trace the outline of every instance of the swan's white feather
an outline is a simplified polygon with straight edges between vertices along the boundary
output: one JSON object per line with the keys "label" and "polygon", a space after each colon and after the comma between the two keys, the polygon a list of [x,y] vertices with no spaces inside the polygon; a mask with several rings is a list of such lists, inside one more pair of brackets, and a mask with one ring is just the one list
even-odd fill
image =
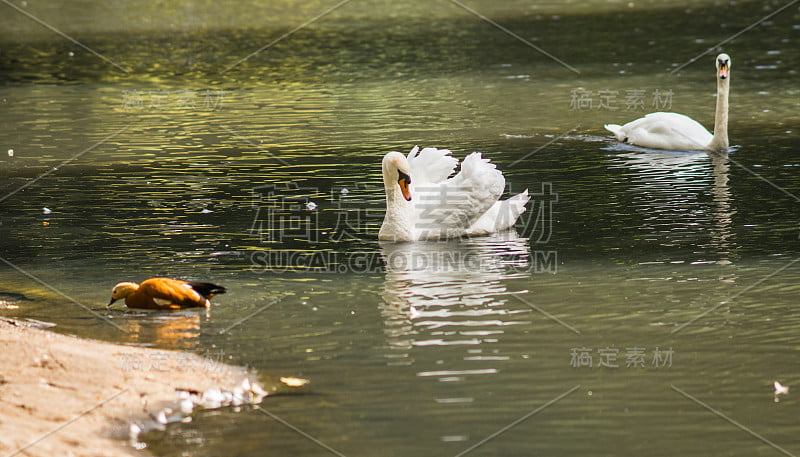
{"label": "swan's white feather", "polygon": [[619,141],[650,148],[677,150],[694,150],[705,149],[712,141],[713,135],[698,122],[686,115],[668,112],[655,112],[621,126],[614,124],[605,125],[605,128],[613,133]]}
{"label": "swan's white feather", "polygon": [[458,163],[458,159],[451,156],[451,151],[446,149],[429,148],[425,148],[420,151],[417,145],[408,154],[407,159],[411,168],[413,176],[412,184],[423,187],[428,185],[440,183],[446,180],[454,171]]}
{"label": "swan's white feather", "polygon": [[[501,171],[478,152],[473,152],[465,158],[458,173],[450,178],[458,163],[447,149],[427,148],[420,150],[416,146],[408,155],[407,159],[410,169],[412,202],[400,202],[394,197],[391,205],[387,203],[387,214],[379,234],[379,238],[401,241],[440,239],[491,234],[511,227],[525,210],[525,205],[529,199],[527,190],[504,201],[498,201],[505,188],[505,179]],[[388,181],[387,199],[394,185],[391,177]],[[410,206],[391,215],[392,208],[404,208],[397,203]],[[406,229],[408,220],[413,220],[413,230]],[[401,216],[400,211],[409,211]]]}
{"label": "swan's white feather", "polygon": [[513,196],[506,200],[498,201],[493,204],[491,208],[478,218],[470,227],[467,234],[471,236],[487,235],[493,233],[511,228],[516,222],[520,215],[526,211],[525,205],[530,199],[527,189],[521,193]]}
{"label": "swan's white feather", "polygon": [[[422,183],[415,183],[412,190],[415,200],[417,239],[435,239],[459,237],[468,234],[472,225],[494,205],[502,194],[505,186],[505,180],[501,172],[486,159],[482,158],[480,153],[474,152],[462,162],[460,172],[450,179],[439,172],[435,174],[419,168],[419,162],[411,164],[412,184],[418,174],[425,176]],[[436,153],[449,158],[450,151],[427,148],[422,151],[427,151],[429,157]],[[443,159],[432,163],[443,164]],[[433,176],[437,180],[427,179]]]}
{"label": "swan's white feather", "polygon": [[622,126],[617,124],[604,124],[604,128],[614,134],[617,141],[622,142],[626,141],[626,137],[622,130]]}

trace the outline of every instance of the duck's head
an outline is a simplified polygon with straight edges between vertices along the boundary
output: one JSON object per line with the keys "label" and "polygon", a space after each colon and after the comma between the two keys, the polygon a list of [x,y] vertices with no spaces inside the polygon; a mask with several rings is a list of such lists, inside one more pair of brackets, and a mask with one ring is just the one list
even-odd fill
{"label": "duck's head", "polygon": [[130,282],[119,282],[112,290],[112,294],[111,299],[108,305],[109,307],[117,300],[125,298],[136,291],[139,287],[138,283]]}
{"label": "duck's head", "polygon": [[717,56],[716,61],[717,74],[719,79],[728,79],[731,65],[731,60],[728,54],[722,53]]}
{"label": "duck's head", "polygon": [[402,153],[394,151],[385,155],[382,163],[382,167],[385,184],[388,192],[389,186],[398,185],[405,201],[411,201],[412,198],[410,189],[411,179],[411,173],[407,158]]}

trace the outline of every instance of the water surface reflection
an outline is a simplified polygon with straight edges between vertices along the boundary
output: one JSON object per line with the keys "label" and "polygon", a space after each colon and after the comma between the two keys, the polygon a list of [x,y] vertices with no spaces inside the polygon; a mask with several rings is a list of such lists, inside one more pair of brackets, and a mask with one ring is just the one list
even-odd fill
{"label": "water surface reflection", "polygon": [[[464,360],[504,360],[508,357],[482,355],[483,350],[489,352],[487,345],[499,342],[507,326],[529,323],[521,314],[531,311],[519,302],[507,300],[510,294],[524,292],[510,289],[504,280],[526,277],[532,264],[528,239],[520,238],[514,231],[483,238],[420,243],[382,243],[381,252],[386,268],[381,307],[389,351],[387,355],[391,364],[411,364],[413,351],[430,346],[465,346]],[[419,376],[452,376],[496,372],[489,362],[484,367],[462,371],[441,371],[419,372]]]}
{"label": "water surface reflection", "polygon": [[[131,311],[127,311],[121,319],[124,323],[124,328],[128,333],[123,336],[125,342],[130,344],[185,349],[196,349],[199,345],[199,338],[201,334],[201,317],[204,312],[193,309],[171,313]],[[210,313],[205,316],[208,319]]]}
{"label": "water surface reflection", "polygon": [[[736,213],[729,184],[730,163],[727,154],[700,152],[674,152],[643,150],[623,145],[614,148],[623,150],[611,156],[612,168],[621,168],[629,175],[634,207],[645,217],[640,228],[642,240],[646,242],[658,242],[662,247],[692,249],[691,256],[680,260],[697,263],[714,262],[725,264],[733,262],[733,254],[737,247],[733,229],[733,218]],[[709,252],[714,252],[714,258],[707,258]]]}

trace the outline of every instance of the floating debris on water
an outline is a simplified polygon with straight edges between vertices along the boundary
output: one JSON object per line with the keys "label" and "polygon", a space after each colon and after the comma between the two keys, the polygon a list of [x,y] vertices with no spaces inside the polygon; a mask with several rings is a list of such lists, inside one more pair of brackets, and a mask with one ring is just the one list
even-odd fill
{"label": "floating debris on water", "polygon": [[154,418],[156,422],[160,424],[165,425],[168,423],[167,418],[167,414],[168,410],[171,414],[171,410],[167,409],[160,411]]}
{"label": "floating debris on water", "polygon": [[260,404],[264,397],[265,397],[269,394],[261,387],[261,385],[257,383],[252,383],[252,386],[248,390],[252,393],[253,397],[253,401],[250,403],[256,404]]}
{"label": "floating debris on water", "polygon": [[232,396],[231,404],[234,406],[241,406],[244,402],[244,397],[245,393],[244,391],[241,387],[237,387],[231,392]]}
{"label": "floating debris on water", "polygon": [[134,448],[138,450],[142,450],[146,448],[146,443],[141,442],[138,438],[140,433],[142,432],[142,428],[138,425],[132,422],[129,429],[129,439],[130,445]]}
{"label": "floating debris on water", "polygon": [[310,211],[312,211],[316,209],[317,208],[317,204],[313,202],[308,202],[306,205],[306,209]]}
{"label": "floating debris on water", "polygon": [[281,377],[280,380],[281,382],[290,387],[301,387],[311,382],[307,379],[299,378],[295,377]]}
{"label": "floating debris on water", "polygon": [[52,210],[46,207],[43,207],[42,210],[43,210],[43,214],[48,215],[52,213]]}
{"label": "floating debris on water", "polygon": [[787,395],[789,391],[789,387],[782,384],[778,381],[777,380],[773,382],[774,390],[774,402],[779,402],[779,396],[782,395]]}
{"label": "floating debris on water", "polygon": [[[269,393],[257,382],[246,377],[239,385],[230,390],[212,388],[202,392],[197,390],[176,388],[176,409],[168,408],[161,409],[155,414],[149,412],[150,420],[143,423],[131,423],[129,427],[129,444],[136,449],[141,450],[147,447],[146,443],[139,441],[140,434],[155,430],[160,431],[165,431],[168,424],[181,422],[186,423],[193,421],[191,416],[198,408],[209,409],[215,409],[231,406],[236,413],[245,405],[259,405]],[[294,377],[283,377],[279,380],[288,387],[301,387],[311,382],[306,379]],[[147,405],[146,400],[142,406],[146,409]],[[277,390],[273,386],[272,391]]]}
{"label": "floating debris on water", "polygon": [[192,398],[190,393],[187,391],[178,391],[179,406],[179,410],[185,415],[189,415],[193,412],[195,404]]}
{"label": "floating debris on water", "polygon": [[197,404],[209,409],[214,409],[218,408],[223,405],[224,397],[221,390],[217,389],[210,389],[205,391]]}

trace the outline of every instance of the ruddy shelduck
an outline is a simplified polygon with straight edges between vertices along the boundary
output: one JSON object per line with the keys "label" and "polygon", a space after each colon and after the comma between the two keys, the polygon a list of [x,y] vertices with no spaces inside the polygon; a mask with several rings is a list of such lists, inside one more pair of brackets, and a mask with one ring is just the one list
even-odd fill
{"label": "ruddy shelduck", "polygon": [[133,282],[119,282],[112,290],[112,295],[109,307],[116,301],[124,298],[127,308],[158,309],[164,310],[198,307],[210,308],[211,304],[210,300],[213,296],[227,292],[225,288],[211,283],[199,282],[190,282],[163,277],[149,278],[140,284]]}

